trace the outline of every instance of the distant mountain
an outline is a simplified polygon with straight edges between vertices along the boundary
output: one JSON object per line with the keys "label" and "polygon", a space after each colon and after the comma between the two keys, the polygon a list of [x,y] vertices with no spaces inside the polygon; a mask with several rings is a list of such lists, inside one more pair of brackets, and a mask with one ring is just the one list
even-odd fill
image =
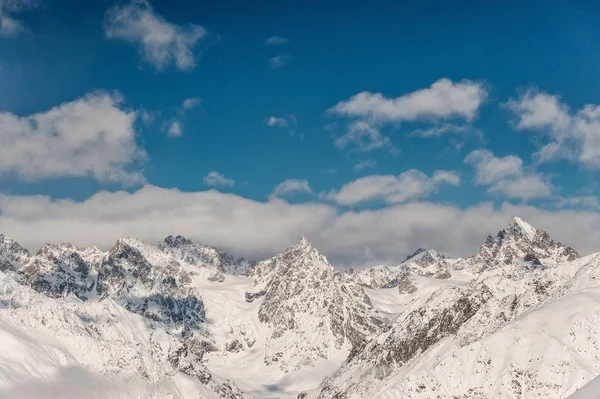
{"label": "distant mountain", "polygon": [[[464,263],[471,270],[478,273],[469,285],[462,287],[444,287],[434,292],[424,303],[416,302],[408,305],[395,321],[391,329],[368,344],[360,353],[348,360],[337,372],[326,378],[318,389],[306,394],[306,398],[369,397],[402,397],[411,398],[450,397],[472,398],[491,397],[564,397],[581,383],[577,378],[588,380],[600,371],[599,351],[593,343],[600,333],[600,254],[581,258],[570,248],[550,239],[546,233],[516,218],[494,239],[489,239],[479,252]],[[587,292],[595,292],[599,297],[588,297]],[[579,363],[580,356],[586,359],[584,363]],[[537,255],[541,258],[545,264],[537,261]]]}
{"label": "distant mountain", "polygon": [[579,254],[572,248],[559,242],[552,240],[547,232],[536,228],[516,216],[506,228],[498,232],[495,237],[489,236],[476,254],[470,257],[458,260],[453,266],[458,269],[466,269],[476,273],[498,266],[515,264],[521,262],[526,256],[531,260],[537,259],[543,266],[552,266],[560,262],[571,261],[579,258]]}

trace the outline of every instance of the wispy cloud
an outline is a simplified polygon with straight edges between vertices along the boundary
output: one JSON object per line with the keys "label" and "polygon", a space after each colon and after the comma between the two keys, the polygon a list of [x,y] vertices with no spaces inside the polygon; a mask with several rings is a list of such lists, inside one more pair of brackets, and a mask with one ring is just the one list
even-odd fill
{"label": "wispy cloud", "polygon": [[355,164],[353,168],[355,171],[359,171],[368,168],[372,168],[376,166],[377,164],[375,161],[371,160],[364,160],[366,161],[362,161]]}
{"label": "wispy cloud", "polygon": [[288,43],[289,41],[288,39],[280,36],[273,36],[266,39],[265,44],[271,46],[282,45]]}
{"label": "wispy cloud", "polygon": [[179,25],[169,22],[155,12],[148,0],[133,0],[129,2],[117,4],[106,12],[104,30],[107,37],[113,39],[121,39],[137,46],[144,60],[160,71],[173,63],[178,70],[189,70],[196,67],[199,53],[196,46],[209,35],[204,27],[195,24]]}
{"label": "wispy cloud", "polygon": [[27,29],[23,22],[17,19],[14,15],[31,10],[39,6],[39,2],[36,0],[0,0],[0,36],[9,37],[14,36],[27,31]]}
{"label": "wispy cloud", "polygon": [[197,107],[200,104],[201,100],[199,97],[192,97],[194,98],[189,98],[184,100],[182,106],[184,110],[190,110]]}
{"label": "wispy cloud", "polygon": [[284,128],[290,125],[286,118],[280,117],[270,116],[267,120],[266,124],[270,127],[275,127]]}
{"label": "wispy cloud", "polygon": [[359,120],[353,122],[348,125],[346,133],[336,139],[334,143],[337,148],[341,149],[350,148],[358,152],[367,152],[383,148],[387,148],[390,152],[394,153],[398,151],[393,145],[388,137],[382,135],[378,127],[374,126],[368,122],[363,120]]}
{"label": "wispy cloud", "polygon": [[178,137],[182,136],[183,132],[183,128],[181,122],[177,120],[170,122],[167,132],[169,137]]}
{"label": "wispy cloud", "polygon": [[291,55],[281,54],[283,55],[278,55],[270,59],[269,64],[272,69],[278,69],[288,65],[292,61],[293,57]]}

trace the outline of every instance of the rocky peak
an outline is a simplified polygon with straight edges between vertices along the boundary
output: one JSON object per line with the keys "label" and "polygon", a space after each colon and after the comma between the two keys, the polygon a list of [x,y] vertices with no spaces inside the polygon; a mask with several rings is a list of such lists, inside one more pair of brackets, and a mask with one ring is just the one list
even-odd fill
{"label": "rocky peak", "polygon": [[336,272],[334,268],[318,250],[309,243],[306,237],[301,237],[297,243],[282,253],[266,261],[259,263],[250,275],[256,278],[257,292],[245,294],[248,301],[263,296],[259,310],[259,321],[270,325],[272,331],[267,339],[267,349],[264,363],[276,365],[284,371],[290,371],[328,358],[332,351],[344,351],[359,346],[372,335],[378,333],[386,323],[377,313],[363,289],[343,273]]}
{"label": "rocky peak", "polygon": [[562,261],[570,261],[579,258],[577,252],[570,247],[554,240],[544,230],[538,229],[516,216],[510,222],[507,227],[499,231],[495,237],[489,236],[476,254],[468,258],[462,259],[455,264],[455,268],[466,268],[478,273],[489,268],[504,265],[518,265],[528,255],[530,259],[537,258],[535,265],[551,266]]}
{"label": "rocky peak", "polygon": [[203,267],[211,267],[216,269],[222,273],[238,275],[245,275],[255,266],[256,262],[250,261],[243,258],[236,259],[230,254],[220,249],[200,244],[184,237],[180,235],[175,236],[169,235],[163,242],[158,245],[161,250],[171,256],[179,260],[192,265]]}
{"label": "rocky peak", "polygon": [[24,267],[19,270],[19,275],[23,283],[40,292],[50,297],[56,298],[72,294],[85,302],[95,285],[95,281],[90,274],[100,260],[102,253],[96,248],[82,248],[66,243],[60,244],[44,244]]}
{"label": "rocky peak", "polygon": [[18,242],[11,238],[0,233],[0,272],[10,271],[14,271],[18,269],[29,260],[30,254],[26,249],[20,246]]}
{"label": "rocky peak", "polygon": [[522,236],[529,240],[533,240],[538,230],[534,227],[520,218],[518,217],[514,217],[508,226],[504,231],[510,234],[517,234]]}

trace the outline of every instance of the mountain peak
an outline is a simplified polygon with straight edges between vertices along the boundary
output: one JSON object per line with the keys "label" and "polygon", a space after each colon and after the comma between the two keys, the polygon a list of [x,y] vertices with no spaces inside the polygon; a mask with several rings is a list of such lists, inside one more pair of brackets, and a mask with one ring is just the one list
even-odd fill
{"label": "mountain peak", "polygon": [[517,230],[519,231],[530,240],[532,240],[537,232],[537,229],[525,221],[518,217],[514,217],[511,221],[508,227],[508,230]]}
{"label": "mountain peak", "polygon": [[314,247],[309,241],[307,237],[303,234],[299,237],[297,243],[293,246],[295,249],[299,249],[304,250],[314,248]]}

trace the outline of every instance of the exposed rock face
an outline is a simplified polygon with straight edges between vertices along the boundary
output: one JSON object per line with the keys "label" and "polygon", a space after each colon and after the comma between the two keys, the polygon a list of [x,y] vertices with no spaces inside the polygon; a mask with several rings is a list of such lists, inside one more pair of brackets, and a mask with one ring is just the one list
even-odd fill
{"label": "exposed rock face", "polygon": [[171,256],[186,263],[203,267],[213,267],[223,273],[235,275],[246,275],[256,264],[256,262],[243,259],[245,258],[234,259],[231,255],[224,251],[211,247],[202,245],[188,239],[180,235],[176,236],[171,235],[165,238],[164,242],[159,244],[159,248]]}
{"label": "exposed rock face", "polygon": [[70,244],[46,244],[18,271],[25,284],[30,286],[37,291],[53,298],[57,298],[73,294],[83,301],[87,300],[96,283],[95,279],[92,275],[95,266],[104,254],[95,247],[86,248],[76,247]]}
{"label": "exposed rock face", "polygon": [[394,283],[398,278],[401,273],[400,269],[386,266],[376,266],[374,267],[360,270],[350,269],[345,272],[349,278],[364,287],[374,289],[385,288],[383,287],[391,288],[395,287]]}
{"label": "exposed rock face", "polygon": [[187,337],[190,333],[203,331],[203,325],[205,318],[204,306],[199,293],[194,289],[190,287],[191,279],[190,275],[183,265],[174,259],[163,255],[157,248],[134,239],[120,239],[99,265],[98,274],[97,294],[101,297],[110,296],[118,301],[129,310],[166,325],[173,324],[181,329],[182,336]]}
{"label": "exposed rock face", "polygon": [[269,276],[268,281],[262,281],[266,293],[259,309],[259,320],[272,326],[271,334],[267,341],[268,350],[264,360],[268,364],[278,364],[282,370],[287,371],[312,364],[320,359],[326,359],[332,350],[348,350],[363,345],[365,341],[382,330],[386,324],[385,319],[379,317],[362,288],[341,273],[335,271],[324,256],[319,253],[304,236],[297,244],[276,257],[257,265],[255,273],[262,278]]}
{"label": "exposed rock face", "polygon": [[558,262],[571,261],[579,258],[577,252],[570,247],[551,239],[547,233],[530,225],[516,216],[511,222],[508,227],[498,232],[495,237],[489,236],[486,241],[480,248],[479,252],[473,256],[459,260],[453,267],[460,269],[466,269],[478,273],[486,269],[504,265],[516,264],[526,256],[537,258],[542,265],[552,266]]}
{"label": "exposed rock face", "polygon": [[14,240],[0,233],[0,272],[16,271],[24,264],[28,262],[30,255],[28,251],[22,247]]}
{"label": "exposed rock face", "polygon": [[436,278],[445,279],[451,277],[450,269],[450,265],[446,257],[434,249],[426,249],[419,248],[416,252],[411,255],[403,262],[401,266],[406,269],[410,270],[419,275]]}
{"label": "exposed rock face", "polygon": [[418,288],[416,280],[414,276],[410,272],[406,271],[398,277],[397,284],[399,294],[412,294],[416,292]]}

